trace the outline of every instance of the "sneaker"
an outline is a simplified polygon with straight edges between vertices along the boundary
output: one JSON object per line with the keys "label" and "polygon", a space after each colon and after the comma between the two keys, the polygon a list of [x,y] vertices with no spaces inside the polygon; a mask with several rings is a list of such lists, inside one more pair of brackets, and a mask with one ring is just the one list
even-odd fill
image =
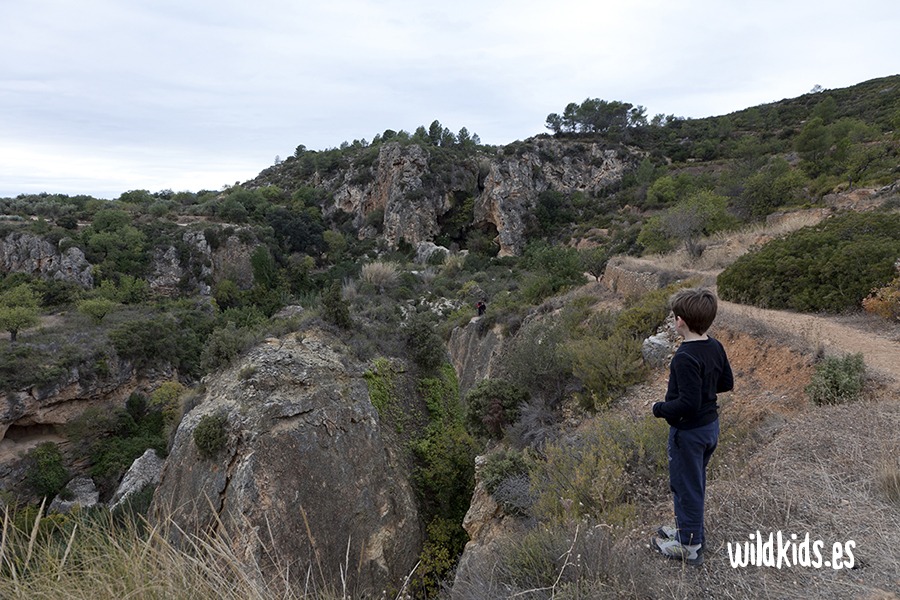
{"label": "sneaker", "polygon": [[703,564],[702,544],[690,545],[685,545],[674,539],[664,538],[653,536],[650,541],[651,548],[659,552],[667,558],[684,561],[682,562],[695,566],[699,566]]}
{"label": "sneaker", "polygon": [[665,539],[676,539],[677,534],[677,530],[675,526],[669,525],[663,525],[658,528],[656,533],[658,537]]}

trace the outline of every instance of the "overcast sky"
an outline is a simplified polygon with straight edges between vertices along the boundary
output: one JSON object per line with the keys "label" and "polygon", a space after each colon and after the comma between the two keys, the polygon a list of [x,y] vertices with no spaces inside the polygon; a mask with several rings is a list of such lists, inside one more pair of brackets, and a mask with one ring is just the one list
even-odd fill
{"label": "overcast sky", "polygon": [[488,144],[504,144],[544,132],[546,115],[589,97],[643,104],[651,117],[658,112],[693,118],[717,115],[810,92],[814,85],[835,89],[900,72],[900,3],[896,0],[752,0],[617,0],[461,0],[437,2],[417,0],[0,0],[0,198],[41,191],[111,198],[131,189],[214,190],[253,177],[280,157],[290,156],[299,143],[317,151],[392,129],[411,131],[436,119],[455,132],[464,126]]}

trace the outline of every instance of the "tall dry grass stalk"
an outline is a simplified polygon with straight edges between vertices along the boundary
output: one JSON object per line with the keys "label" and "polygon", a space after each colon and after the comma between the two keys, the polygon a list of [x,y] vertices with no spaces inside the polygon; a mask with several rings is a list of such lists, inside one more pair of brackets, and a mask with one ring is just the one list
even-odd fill
{"label": "tall dry grass stalk", "polygon": [[[4,514],[0,544],[0,598],[30,600],[66,598],[72,600],[154,599],[185,598],[200,600],[234,600],[307,599],[328,600],[348,597],[345,590],[296,589],[289,584],[290,571],[287,562],[276,563],[275,577],[264,575],[274,570],[264,570],[254,556],[239,556],[229,542],[227,535],[189,536],[170,522],[163,526],[152,526],[142,519],[117,519],[107,513],[42,516],[43,510],[38,510],[33,521],[23,521],[7,509]],[[169,534],[177,531],[184,542],[179,546],[174,545]],[[270,553],[258,558],[267,561],[278,560]]]}
{"label": "tall dry grass stalk", "polygon": [[394,286],[399,279],[399,274],[397,265],[390,262],[386,262],[376,261],[362,266],[361,271],[361,279],[365,282],[375,286],[382,290]]}

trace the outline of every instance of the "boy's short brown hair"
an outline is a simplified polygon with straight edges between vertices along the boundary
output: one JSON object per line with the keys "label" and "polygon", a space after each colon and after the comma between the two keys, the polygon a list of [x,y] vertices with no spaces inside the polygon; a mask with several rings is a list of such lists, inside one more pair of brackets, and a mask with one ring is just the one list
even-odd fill
{"label": "boy's short brown hair", "polygon": [[689,288],[680,290],[672,295],[670,299],[670,307],[675,316],[681,317],[691,331],[700,335],[705,334],[716,317],[717,309],[717,298],[710,290],[703,288]]}

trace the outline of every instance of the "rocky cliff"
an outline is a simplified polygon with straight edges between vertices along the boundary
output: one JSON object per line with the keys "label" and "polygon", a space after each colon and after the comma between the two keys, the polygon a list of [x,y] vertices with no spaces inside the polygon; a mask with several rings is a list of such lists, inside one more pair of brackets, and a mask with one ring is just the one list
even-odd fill
{"label": "rocky cliff", "polygon": [[238,231],[229,234],[217,233],[215,247],[207,240],[205,231],[187,230],[181,236],[179,247],[174,246],[158,247],[154,250],[151,262],[151,272],[147,279],[150,287],[156,294],[164,296],[173,296],[187,291],[204,296],[210,295],[214,284],[226,278],[231,280],[243,289],[251,287],[253,283],[252,268],[250,264],[250,257],[256,244],[242,241]]}
{"label": "rocky cliff", "polygon": [[38,276],[48,279],[57,279],[73,283],[85,288],[94,287],[92,267],[80,249],[72,247],[62,251],[44,238],[28,232],[13,232],[0,241],[0,267],[5,272],[20,272]]}
{"label": "rocky cliff", "polygon": [[[387,443],[363,378],[364,368],[333,335],[320,331],[308,331],[268,340],[251,351],[235,367],[205,380],[206,388],[196,407],[181,420],[150,511],[158,521],[169,516],[184,532],[197,533],[226,529],[237,555],[255,559],[272,575],[289,564],[291,576],[303,579],[310,568],[333,583],[340,582],[340,566],[351,573],[351,587],[375,592],[397,585],[416,563],[423,539],[408,472],[398,451]],[[225,419],[225,442],[211,459],[201,454],[193,436],[199,425],[216,416]],[[274,556],[280,557],[280,565],[267,562]],[[348,547],[351,565],[345,565]]]}
{"label": "rocky cliff", "polygon": [[479,317],[474,317],[467,325],[453,329],[448,345],[449,356],[456,372],[459,385],[460,393],[464,398],[466,393],[478,383],[484,379],[494,377],[497,370],[504,346],[504,339],[501,326],[497,325],[491,328],[482,327]]}
{"label": "rocky cliff", "polygon": [[501,255],[519,255],[525,246],[525,225],[539,195],[545,191],[597,193],[619,182],[626,171],[640,159],[639,152],[622,146],[547,138],[536,138],[497,149],[495,153],[482,152],[456,156],[442,148],[393,142],[364,150],[356,160],[343,167],[324,174],[319,171],[312,173],[293,157],[266,170],[245,185],[252,188],[274,185],[291,192],[303,186],[320,186],[327,191],[329,199],[322,211],[328,216],[340,210],[350,214],[361,238],[376,235],[371,216],[383,214],[380,224],[385,240],[395,249],[402,240],[414,246],[423,241],[433,241],[441,232],[447,218],[455,210],[461,210],[466,198],[473,199],[473,214],[465,215],[472,227],[494,234]]}

